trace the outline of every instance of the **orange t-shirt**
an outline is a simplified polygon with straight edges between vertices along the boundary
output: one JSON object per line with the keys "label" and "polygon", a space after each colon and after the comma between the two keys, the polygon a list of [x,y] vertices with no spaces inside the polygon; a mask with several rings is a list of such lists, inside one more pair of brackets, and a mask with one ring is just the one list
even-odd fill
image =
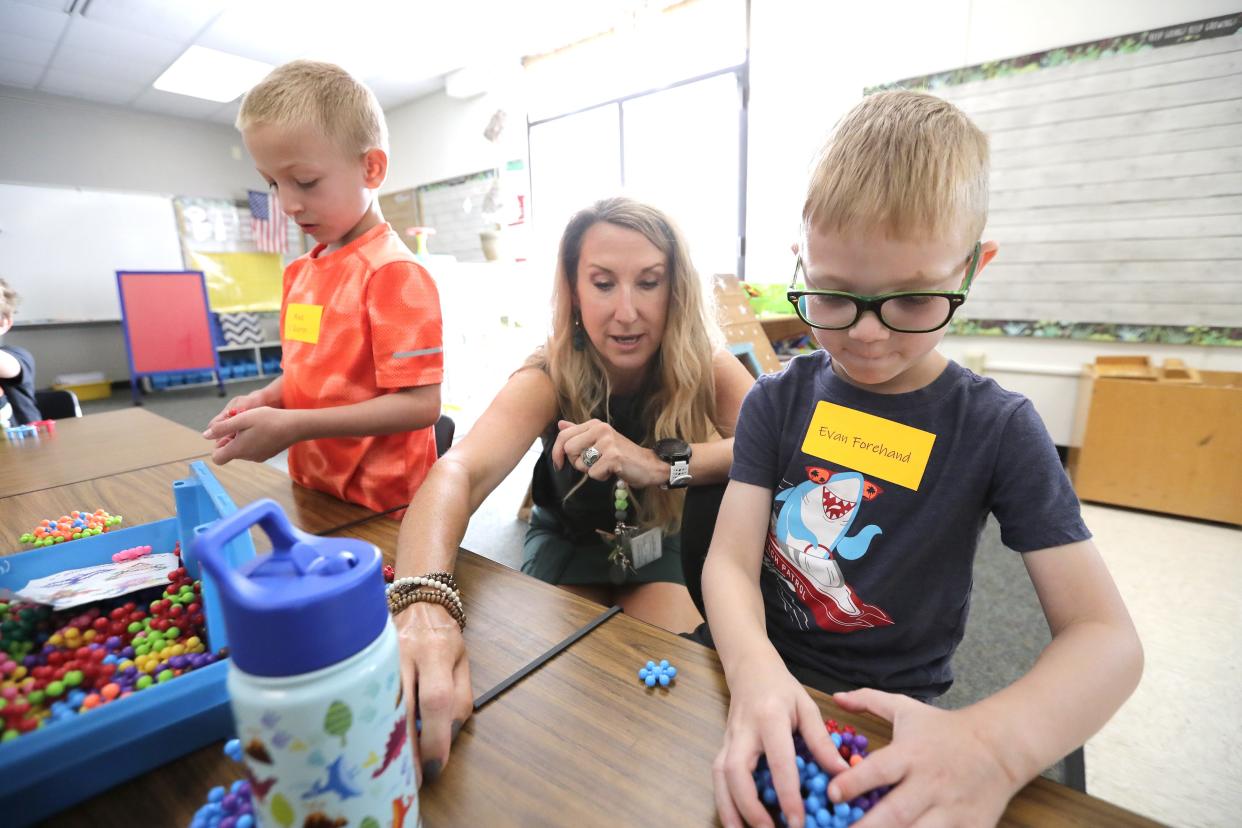
{"label": "orange t-shirt", "polygon": [[[290,264],[284,271],[281,326],[284,407],[291,409],[335,407],[359,403],[406,388],[443,382],[442,321],[436,285],[387,223],[374,227],[343,248],[321,255],[324,244]],[[299,484],[378,511],[408,504],[437,456],[433,427],[389,435],[308,440],[291,445],[288,456],[289,475]]]}

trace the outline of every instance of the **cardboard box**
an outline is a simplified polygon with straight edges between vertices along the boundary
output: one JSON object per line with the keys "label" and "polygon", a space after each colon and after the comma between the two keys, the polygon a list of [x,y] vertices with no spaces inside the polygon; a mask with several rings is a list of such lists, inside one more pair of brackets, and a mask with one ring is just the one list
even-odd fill
{"label": "cardboard box", "polygon": [[782,366],[763,327],[759,322],[749,300],[749,295],[736,277],[730,274],[719,274],[714,277],[714,290],[717,307],[717,318],[731,351],[754,373],[758,372],[767,373],[779,371]]}
{"label": "cardboard box", "polygon": [[1151,378],[1105,376],[1094,366],[1088,366],[1080,390],[1074,449],[1070,450],[1069,469],[1081,499],[1242,525],[1242,372],[1195,371],[1199,382],[1164,381],[1155,372]]}

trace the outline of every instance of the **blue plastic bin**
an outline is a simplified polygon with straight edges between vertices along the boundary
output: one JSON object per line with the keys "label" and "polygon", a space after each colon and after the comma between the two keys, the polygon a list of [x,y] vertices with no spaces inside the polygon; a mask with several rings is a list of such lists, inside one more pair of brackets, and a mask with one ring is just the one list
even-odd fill
{"label": "blue plastic bin", "polygon": [[[222,661],[60,722],[52,723],[0,746],[0,821],[6,826],[26,826],[183,755],[234,733],[226,686],[227,663]],[[169,551],[180,540],[183,562],[192,577],[201,577],[201,567],[190,551],[195,529],[236,511],[236,506],[205,465],[200,460],[190,464],[191,477],[172,483],[177,517],[0,558],[0,588],[20,589],[30,580],[65,570],[110,562],[114,553],[137,545],[151,545],[155,551]],[[228,644],[213,585],[204,578],[202,601],[208,630],[208,646],[213,652]],[[255,550],[247,532],[230,542],[227,550],[234,567],[254,556]]]}

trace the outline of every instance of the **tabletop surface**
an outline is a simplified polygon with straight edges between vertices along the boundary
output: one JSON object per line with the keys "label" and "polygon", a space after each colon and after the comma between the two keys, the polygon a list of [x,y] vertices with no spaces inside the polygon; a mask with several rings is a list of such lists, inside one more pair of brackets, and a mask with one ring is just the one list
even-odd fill
{"label": "tabletop surface", "polygon": [[[30,531],[43,519],[54,519],[75,510],[93,511],[100,508],[124,518],[121,529],[169,518],[175,514],[172,490],[172,482],[191,477],[189,460],[164,464],[0,499],[0,556],[33,547],[20,545],[20,535]],[[239,507],[261,498],[272,498],[283,508],[295,525],[307,532],[322,533],[375,515],[370,510],[294,484],[288,476],[264,464],[235,460],[221,467],[204,458],[205,465]],[[271,548],[259,534],[255,539],[262,549]]]}
{"label": "tabletop surface", "polygon": [[[481,709],[464,725],[441,777],[419,793],[424,825],[634,826],[652,823],[695,826],[716,824],[710,765],[721,744],[728,706],[727,688],[715,651],[618,614]],[[466,632],[473,691],[477,697],[600,613],[600,606],[463,550],[456,569],[468,617]],[[229,784],[241,775],[217,743],[85,802],[56,818],[57,826],[97,825],[124,815],[130,824],[186,825],[212,786]],[[1041,778],[1024,788],[1011,803],[1000,825],[1156,825],[1142,817]],[[880,720],[844,712],[822,693],[810,691],[825,717],[855,726],[879,747],[890,739],[890,727]],[[341,532],[373,542],[392,560],[397,523],[380,517]],[[680,671],[670,689],[647,689],[637,678],[637,668],[648,659],[668,658]]]}
{"label": "tabletop surface", "polygon": [[209,455],[213,445],[199,433],[140,408],[134,407],[77,418],[56,421],[55,432],[13,441],[0,440],[0,498],[76,483],[132,470]]}

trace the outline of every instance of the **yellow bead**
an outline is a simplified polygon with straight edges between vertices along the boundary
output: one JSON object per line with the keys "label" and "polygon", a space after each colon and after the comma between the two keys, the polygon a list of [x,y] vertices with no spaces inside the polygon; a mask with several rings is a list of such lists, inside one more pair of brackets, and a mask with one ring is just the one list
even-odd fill
{"label": "yellow bead", "polygon": [[94,629],[88,629],[82,637],[88,643],[94,640],[98,632]]}
{"label": "yellow bead", "polygon": [[64,639],[60,633],[56,633],[49,637],[48,642],[50,645],[59,647],[63,645]]}
{"label": "yellow bead", "polygon": [[180,644],[176,644],[170,648],[172,656],[177,656],[184,655],[186,650],[184,645]]}
{"label": "yellow bead", "polygon": [[20,665],[12,672],[12,678],[16,680],[20,680],[26,677],[27,673],[27,669],[24,665]]}
{"label": "yellow bead", "polygon": [[191,648],[198,646],[202,643],[201,642],[198,636],[190,636],[184,643],[186,647]]}
{"label": "yellow bead", "polygon": [[126,659],[121,661],[118,665],[118,670],[123,670],[135,665],[133,660]]}

